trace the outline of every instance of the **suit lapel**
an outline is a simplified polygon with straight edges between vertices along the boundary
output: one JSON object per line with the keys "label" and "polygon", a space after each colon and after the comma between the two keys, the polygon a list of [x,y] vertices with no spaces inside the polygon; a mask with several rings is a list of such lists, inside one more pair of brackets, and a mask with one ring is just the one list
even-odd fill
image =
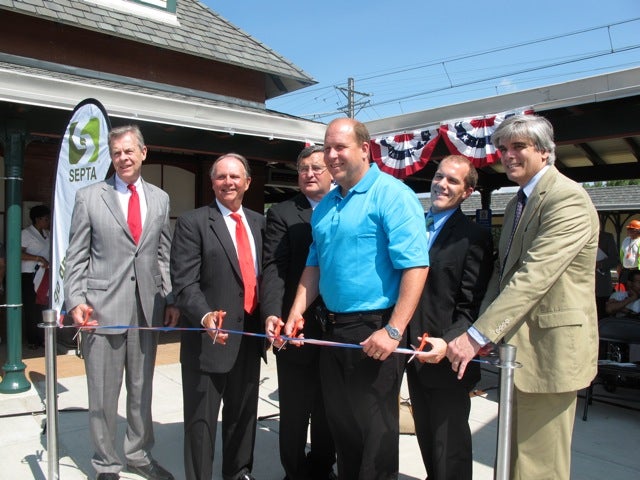
{"label": "suit lapel", "polygon": [[111,214],[116,222],[125,232],[132,242],[134,241],[128,226],[126,218],[122,210],[119,198],[115,186],[115,175],[105,180],[103,188],[102,198],[108,210]]}
{"label": "suit lapel", "polygon": [[262,255],[259,253],[262,252],[262,243],[261,226],[258,218],[254,215],[252,215],[248,210],[244,210],[252,235],[253,235],[256,252],[258,269],[257,276],[260,276],[262,269]]}
{"label": "suit lapel", "polygon": [[303,194],[299,194],[295,197],[294,202],[296,207],[299,218],[305,223],[310,223],[313,210],[307,198]]}
{"label": "suit lapel", "polygon": [[[524,234],[527,230],[529,225],[536,216],[542,202],[551,185],[555,182],[558,172],[554,166],[550,166],[549,170],[540,179],[532,192],[531,196],[527,198],[527,202],[519,223],[515,231],[510,251],[507,258],[503,258],[504,266],[502,271],[506,274],[521,257],[526,254],[526,250],[529,246],[523,244]],[[501,235],[500,248],[502,253],[507,247],[508,240],[513,224],[515,205],[516,200],[515,196],[509,203],[504,215],[508,215],[508,221],[502,226],[506,235]]]}
{"label": "suit lapel", "polygon": [[142,244],[145,240],[148,234],[149,227],[156,217],[157,219],[160,214],[160,208],[158,198],[153,191],[146,182],[142,179],[142,184],[145,198],[146,202],[147,210],[143,226],[141,238],[139,240],[139,244]]}
{"label": "suit lapel", "polygon": [[238,257],[230,233],[223,216],[217,207],[215,201],[209,208],[209,216],[208,220],[209,226],[219,241],[229,259],[229,263],[240,280],[242,279]]}

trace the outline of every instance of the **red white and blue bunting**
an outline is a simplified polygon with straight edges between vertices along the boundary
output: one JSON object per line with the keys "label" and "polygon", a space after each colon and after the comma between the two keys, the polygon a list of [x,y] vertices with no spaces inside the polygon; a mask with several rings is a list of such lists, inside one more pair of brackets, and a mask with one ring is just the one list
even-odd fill
{"label": "red white and blue bunting", "polygon": [[381,170],[401,179],[417,172],[426,166],[440,137],[442,137],[451,154],[465,155],[478,168],[497,162],[499,158],[499,154],[491,142],[491,135],[506,118],[518,114],[534,114],[530,107],[517,110],[479,117],[445,122],[437,126],[428,127],[423,130],[410,133],[399,133],[388,136],[371,139],[371,151],[373,160],[377,163]]}
{"label": "red white and blue bunting", "polygon": [[412,133],[405,133],[371,140],[371,148],[372,156],[378,164],[381,170],[398,178],[404,178],[422,169],[429,161],[440,135],[437,127],[420,131],[416,131]]}

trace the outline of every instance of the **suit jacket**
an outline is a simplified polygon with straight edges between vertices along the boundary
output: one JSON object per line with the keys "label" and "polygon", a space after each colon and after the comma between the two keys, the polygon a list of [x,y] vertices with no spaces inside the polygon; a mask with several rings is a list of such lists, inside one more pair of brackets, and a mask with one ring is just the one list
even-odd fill
{"label": "suit jacket", "polygon": [[[68,311],[83,302],[95,308],[92,317],[104,326],[123,325],[137,313],[136,288],[140,300],[146,326],[161,326],[164,318],[165,299],[172,292],[169,271],[170,238],[169,197],[163,190],[143,181],[143,187],[147,205],[147,212],[140,239],[136,246],[131,234],[115,188],[115,175],[104,181],[96,183],[79,190],[76,195],[70,230],[70,243],[67,251],[64,280],[65,304]],[[105,334],[121,333],[122,330],[101,330]]]}
{"label": "suit jacket", "polygon": [[[305,267],[309,248],[312,238],[310,221],[312,212],[311,204],[301,192],[291,199],[272,206],[267,213],[267,223],[264,244],[264,269],[261,286],[260,304],[263,319],[271,315],[276,315],[286,321],[297,290],[300,277]],[[317,353],[318,347],[310,345],[305,345],[299,348],[290,347],[276,352],[279,357],[299,363],[309,363]],[[321,327],[314,315],[315,306],[322,302],[318,298],[304,314],[305,322],[304,333],[306,338],[321,338],[322,332]]]}
{"label": "suit jacket", "polygon": [[[177,220],[171,250],[171,274],[176,302],[181,312],[181,321],[184,326],[199,328],[204,314],[216,310],[227,311],[222,328],[236,331],[263,332],[258,310],[251,316],[245,315],[243,303],[244,288],[238,258],[231,236],[215,200],[211,205],[193,210],[182,215]],[[240,348],[241,334],[230,334],[226,345],[214,344],[206,332],[186,332],[182,333],[180,358],[183,365],[210,373],[226,373],[231,370]],[[243,209],[254,239],[258,260],[258,275],[262,268],[262,241],[265,225],[264,216],[248,209]],[[256,342],[261,345],[256,354],[263,350],[263,342]]]}
{"label": "suit jacket", "polygon": [[[409,326],[409,342],[417,346],[417,338],[426,332],[431,336],[442,338],[448,342],[465,332],[475,321],[493,269],[493,243],[490,229],[481,226],[468,219],[458,208],[445,223],[430,250],[430,267],[428,277],[420,300]],[[415,367],[418,372],[428,378],[430,384],[437,388],[448,388],[458,384],[457,375],[451,368],[451,364],[446,357],[439,364],[423,364],[416,361]],[[462,382],[470,390],[480,378],[480,365],[476,362],[470,362]]]}
{"label": "suit jacket", "polygon": [[556,393],[574,391],[587,387],[596,374],[598,347],[597,320],[594,291],[594,275],[599,226],[596,210],[584,189],[551,166],[537,184],[528,200],[514,236],[508,258],[503,258],[512,227],[516,200],[512,198],[505,211],[505,221],[499,243],[500,259],[505,268],[501,279],[499,265],[494,271],[485,302],[486,309],[475,323],[475,327],[493,342],[503,339],[517,348],[516,360],[523,365],[515,370],[514,383],[521,391],[533,393]]}

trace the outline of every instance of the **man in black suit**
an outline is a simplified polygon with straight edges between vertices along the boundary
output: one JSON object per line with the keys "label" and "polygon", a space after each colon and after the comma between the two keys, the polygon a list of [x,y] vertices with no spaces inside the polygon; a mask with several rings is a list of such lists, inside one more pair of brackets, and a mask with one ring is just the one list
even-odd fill
{"label": "man in black suit", "polygon": [[[184,326],[254,332],[262,332],[257,305],[257,281],[261,268],[262,238],[265,226],[264,215],[242,208],[242,199],[251,182],[249,166],[245,158],[237,154],[225,154],[214,161],[210,174],[216,202],[181,215],[176,223],[171,252],[171,275]],[[208,331],[184,331],[181,340],[181,354],[184,413],[184,458],[186,479],[211,480],[217,422],[221,401],[223,402],[222,423],[223,456],[222,471],[224,480],[251,480],[256,429],[260,360],[264,353],[264,341],[255,337]]]}
{"label": "man in black suit", "polygon": [[[322,146],[310,146],[301,151],[297,160],[298,184],[301,192],[291,199],[273,206],[267,213],[267,223],[264,241],[264,269],[261,287],[261,312],[264,319],[266,334],[273,336],[277,325],[284,325],[282,318],[286,319],[293,301],[301,274],[305,266],[309,247],[312,241],[310,221],[313,209],[331,188],[332,178],[324,162],[324,150]],[[280,459],[288,480],[325,480],[333,475],[332,466],[335,461],[335,450],[326,419],[319,377],[319,347],[310,345],[299,348],[292,347],[279,350],[275,347],[277,366],[280,415],[280,430],[279,435]],[[319,297],[304,314],[305,322],[305,335],[309,338],[322,338],[321,326],[314,315],[316,308],[323,306],[322,301]],[[311,418],[311,451],[305,456],[308,427]]]}
{"label": "man in black suit", "polygon": [[449,341],[466,331],[476,318],[492,271],[493,259],[493,247],[490,229],[475,224],[462,213],[460,205],[474,191],[478,176],[474,167],[465,156],[449,156],[442,160],[434,176],[431,186],[431,208],[427,216],[427,235],[429,239],[430,272],[420,301],[409,326],[409,338],[414,345],[423,332],[438,338],[430,342],[439,363],[426,364],[419,356],[407,366],[407,377],[414,417],[417,437],[429,480],[470,480],[472,476],[472,459],[471,436],[468,421],[470,410],[469,392],[480,378],[479,363],[470,363],[463,378],[459,381],[445,356],[447,344],[440,339]]}

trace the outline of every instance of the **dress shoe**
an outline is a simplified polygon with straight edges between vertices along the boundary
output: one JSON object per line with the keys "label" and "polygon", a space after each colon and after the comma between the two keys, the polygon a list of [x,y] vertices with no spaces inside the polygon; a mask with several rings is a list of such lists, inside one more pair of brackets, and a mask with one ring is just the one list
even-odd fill
{"label": "dress shoe", "polygon": [[175,480],[172,474],[161,466],[153,459],[150,464],[139,466],[127,465],[127,470],[132,473],[139,475],[148,480]]}
{"label": "dress shoe", "polygon": [[119,474],[117,473],[113,473],[109,472],[111,473],[101,473],[97,475],[97,480],[119,480],[120,478]]}

